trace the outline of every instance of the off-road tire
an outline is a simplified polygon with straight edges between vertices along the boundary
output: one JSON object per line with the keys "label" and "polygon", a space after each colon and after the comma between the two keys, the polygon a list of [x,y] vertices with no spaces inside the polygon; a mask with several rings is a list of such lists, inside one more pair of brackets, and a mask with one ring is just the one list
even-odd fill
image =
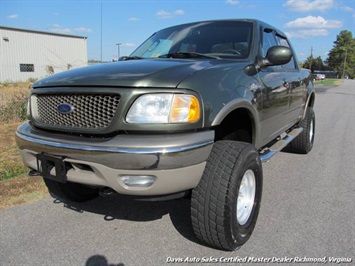
{"label": "off-road tire", "polygon": [[44,182],[46,185],[50,194],[53,198],[60,198],[68,200],[75,202],[84,202],[92,199],[98,196],[100,194],[99,193],[98,189],[93,188],[83,185],[76,183],[70,182],[62,183],[51,180],[52,179],[43,178]]}
{"label": "off-road tire", "polygon": [[307,154],[312,150],[314,141],[315,131],[315,115],[312,107],[308,107],[305,118],[298,125],[304,129],[289,145],[288,150],[294,153],[303,154]]}
{"label": "off-road tire", "polygon": [[[250,144],[236,141],[219,141],[215,143],[207,162],[203,175],[197,187],[193,189],[191,199],[191,217],[194,232],[199,239],[209,245],[216,248],[226,250],[234,250],[240,247],[248,240],[252,233],[255,226],[259,211],[262,193],[262,164],[260,160],[259,155],[254,146]],[[255,194],[254,201],[251,201],[251,211],[247,220],[240,224],[237,217],[237,205],[241,182],[247,171],[254,174],[255,178]]]}

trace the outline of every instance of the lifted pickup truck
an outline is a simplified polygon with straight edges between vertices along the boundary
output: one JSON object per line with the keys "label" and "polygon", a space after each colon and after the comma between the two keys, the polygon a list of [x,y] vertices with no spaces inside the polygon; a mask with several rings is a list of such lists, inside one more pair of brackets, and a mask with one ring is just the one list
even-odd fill
{"label": "lifted pickup truck", "polygon": [[246,242],[254,230],[260,206],[263,180],[262,161],[266,161],[278,151],[286,147],[293,152],[307,154],[312,148],[314,139],[315,117],[313,110],[315,95],[310,71],[300,68],[294,52],[284,33],[261,21],[245,19],[196,22],[172,27],[156,32],[130,55],[119,62],[92,66],[63,72],[43,79],[34,83],[29,100],[29,120],[18,127],[16,137],[23,161],[31,169],[30,174],[42,176],[52,196],[75,201],[87,201],[99,195],[109,195],[113,192],[148,199],[169,199],[185,196],[191,196],[191,213],[193,229],[198,238],[207,244],[219,249],[234,250]]}

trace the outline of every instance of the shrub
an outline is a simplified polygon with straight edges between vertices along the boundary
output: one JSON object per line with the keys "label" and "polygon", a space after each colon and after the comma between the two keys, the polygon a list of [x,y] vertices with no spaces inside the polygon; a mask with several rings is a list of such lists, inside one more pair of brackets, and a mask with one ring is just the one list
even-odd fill
{"label": "shrub", "polygon": [[37,81],[39,79],[35,78],[29,78],[27,81],[31,83],[33,83]]}
{"label": "shrub", "polygon": [[0,122],[2,123],[6,123],[22,121],[26,120],[27,116],[27,95],[26,97],[18,96],[18,97],[9,102],[6,106],[0,108]]}
{"label": "shrub", "polygon": [[21,87],[15,87],[11,84],[4,87],[0,88],[0,123],[10,123],[23,121],[27,119],[27,105],[28,97],[29,93],[28,84],[21,84]]}

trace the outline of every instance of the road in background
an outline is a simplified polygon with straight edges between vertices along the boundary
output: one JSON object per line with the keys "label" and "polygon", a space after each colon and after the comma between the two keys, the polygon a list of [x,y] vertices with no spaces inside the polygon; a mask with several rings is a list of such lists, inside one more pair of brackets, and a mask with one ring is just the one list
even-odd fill
{"label": "road in background", "polygon": [[355,112],[355,80],[346,80],[343,85],[336,87],[317,87],[315,111],[316,115],[316,139],[312,152],[307,155],[298,155],[287,153],[279,153],[268,163],[264,164],[264,186],[262,203],[259,218],[254,232],[250,240],[240,249],[234,252],[225,252],[207,247],[199,243],[192,232],[190,217],[189,200],[183,199],[165,202],[144,202],[132,201],[122,197],[99,198],[84,204],[68,204],[48,198],[35,203],[17,206],[0,212],[0,265],[108,265],[112,266],[145,265],[161,265],[172,259],[211,260],[223,258],[231,259],[242,258],[274,258],[281,259],[285,257],[302,260],[311,258],[336,257],[354,258],[355,192],[354,186],[355,144],[354,122]]}

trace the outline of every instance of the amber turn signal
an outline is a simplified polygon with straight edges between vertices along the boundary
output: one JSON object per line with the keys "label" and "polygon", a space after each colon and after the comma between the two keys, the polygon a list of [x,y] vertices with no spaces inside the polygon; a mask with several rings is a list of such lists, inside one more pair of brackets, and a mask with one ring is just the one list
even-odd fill
{"label": "amber turn signal", "polygon": [[191,95],[174,95],[173,101],[170,113],[169,122],[172,123],[193,123],[197,122],[200,118],[200,105],[198,100],[195,96]]}

